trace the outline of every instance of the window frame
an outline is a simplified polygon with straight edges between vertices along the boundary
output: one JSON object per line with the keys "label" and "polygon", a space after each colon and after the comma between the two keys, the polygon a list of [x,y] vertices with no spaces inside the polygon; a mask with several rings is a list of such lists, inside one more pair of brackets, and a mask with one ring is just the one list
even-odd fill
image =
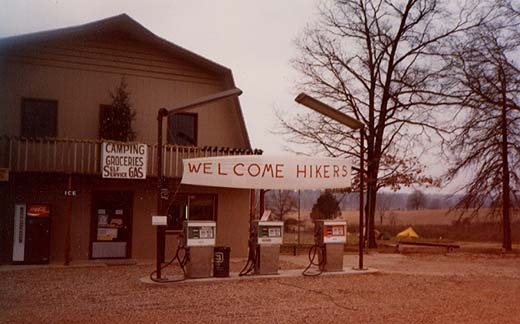
{"label": "window frame", "polygon": [[[184,113],[171,113],[168,115],[167,122],[167,134],[166,138],[167,140],[167,144],[173,145],[190,146],[195,146],[195,148],[198,144],[198,113],[186,112]],[[193,117],[194,137],[193,139],[194,143],[193,145],[180,144],[175,142],[175,134],[170,134],[171,132],[170,128],[173,121],[171,122],[169,121],[177,116],[189,116]]]}

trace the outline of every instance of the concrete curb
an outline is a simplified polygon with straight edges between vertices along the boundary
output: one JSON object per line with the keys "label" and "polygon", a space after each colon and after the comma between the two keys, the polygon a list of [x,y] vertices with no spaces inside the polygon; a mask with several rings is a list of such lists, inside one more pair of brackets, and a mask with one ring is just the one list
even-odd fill
{"label": "concrete curb", "polygon": [[[165,278],[172,281],[158,282],[152,281],[149,276],[138,279],[143,283],[148,285],[167,286],[182,284],[202,283],[211,282],[224,282],[229,281],[252,280],[274,279],[304,277],[302,273],[303,269],[294,269],[292,270],[280,270],[278,274],[272,275],[253,275],[239,276],[238,272],[230,273],[230,277],[214,277],[191,279],[183,280],[183,276],[176,276]],[[379,270],[372,268],[368,268],[360,270],[349,268],[344,268],[342,272],[323,272],[321,275],[313,277],[326,276],[339,276],[362,275],[379,273]]]}

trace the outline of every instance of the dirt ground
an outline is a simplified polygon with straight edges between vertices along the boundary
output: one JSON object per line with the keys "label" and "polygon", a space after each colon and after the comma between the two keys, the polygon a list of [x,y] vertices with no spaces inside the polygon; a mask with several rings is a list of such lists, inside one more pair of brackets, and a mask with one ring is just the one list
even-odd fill
{"label": "dirt ground", "polygon": [[[161,286],[147,285],[138,280],[154,269],[153,264],[121,266],[77,266],[65,268],[61,266],[27,267],[0,266],[0,323],[386,323],[520,323],[520,256],[515,254],[458,253],[445,255],[423,254],[406,255],[370,253],[364,257],[364,265],[379,270],[378,274],[324,276],[202,282],[187,281]],[[281,256],[282,269],[302,269],[307,263],[307,256]],[[344,260],[345,267],[355,267],[358,261],[356,254],[348,254]],[[245,260],[232,260],[232,271],[239,271]]]}

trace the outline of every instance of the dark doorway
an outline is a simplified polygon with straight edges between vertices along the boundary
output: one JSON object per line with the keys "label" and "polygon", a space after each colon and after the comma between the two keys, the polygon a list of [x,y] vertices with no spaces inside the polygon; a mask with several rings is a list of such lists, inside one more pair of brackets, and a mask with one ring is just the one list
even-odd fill
{"label": "dark doorway", "polygon": [[132,209],[133,203],[133,192],[107,191],[98,191],[93,193],[91,225],[91,237],[90,256],[92,259],[105,258],[127,258],[131,257],[131,249],[132,223],[133,213]]}

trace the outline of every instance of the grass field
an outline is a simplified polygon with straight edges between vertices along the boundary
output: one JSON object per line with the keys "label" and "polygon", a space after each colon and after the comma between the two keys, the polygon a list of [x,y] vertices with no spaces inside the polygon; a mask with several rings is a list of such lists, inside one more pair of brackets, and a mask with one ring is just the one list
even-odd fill
{"label": "grass field", "polygon": [[[409,226],[412,226],[421,238],[427,239],[459,241],[486,242],[500,242],[502,237],[500,219],[494,218],[490,215],[490,210],[484,209],[480,210],[476,216],[471,216],[472,211],[456,211],[452,212],[441,210],[396,210],[386,211],[383,217],[383,221],[381,224],[380,214],[376,214],[376,229],[381,233],[388,232],[392,237]],[[313,233],[314,225],[310,217],[310,211],[300,211],[301,226],[300,231],[300,244],[313,244]],[[357,245],[358,222],[359,216],[358,211],[344,211],[341,218],[347,220],[349,235],[347,245]],[[511,217],[513,242],[520,242],[520,214],[517,210]],[[293,244],[297,242],[297,235],[296,226],[286,228],[284,239],[285,244]],[[297,219],[299,213],[293,212],[285,218]],[[457,223],[458,219],[466,219],[466,221]]]}
{"label": "grass field", "polygon": [[[414,225],[450,225],[460,218],[469,218],[472,223],[482,223],[497,222],[501,219],[492,216],[490,209],[481,209],[476,216],[471,216],[472,210],[465,211],[463,210],[458,210],[450,212],[446,209],[433,209],[429,210],[389,210],[384,212],[381,224],[381,212],[376,210],[376,225],[401,225],[405,226]],[[357,210],[342,211],[341,219],[346,219],[349,224],[358,224],[359,214]],[[309,210],[302,210],[300,213],[300,219],[305,227],[313,227]],[[511,222],[520,221],[520,213],[518,210],[512,214]],[[298,219],[298,212],[293,212],[286,216],[286,218]]]}

